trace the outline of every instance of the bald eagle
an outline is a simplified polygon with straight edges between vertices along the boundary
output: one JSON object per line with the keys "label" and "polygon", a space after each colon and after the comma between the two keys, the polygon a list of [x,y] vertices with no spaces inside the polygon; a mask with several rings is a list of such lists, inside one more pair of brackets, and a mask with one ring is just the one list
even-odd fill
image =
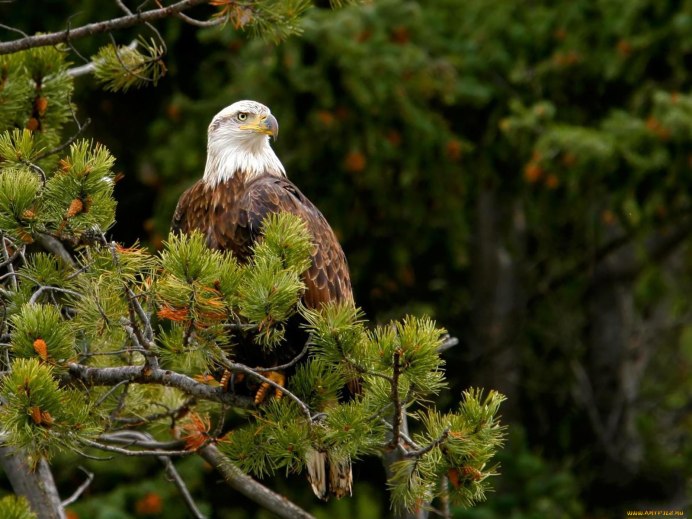
{"label": "bald eagle", "polygon": [[[267,107],[255,101],[243,100],[228,106],[215,115],[208,128],[207,160],[203,177],[180,196],[171,225],[173,233],[188,233],[197,230],[204,234],[208,248],[231,251],[239,261],[246,262],[250,258],[252,246],[259,237],[262,221],[270,213],[289,212],[303,219],[314,243],[311,265],[303,276],[306,289],[301,300],[306,307],[314,309],[329,301],[354,301],[346,257],[331,227],[318,209],[286,176],[285,169],[270,145],[270,137],[276,138],[278,134],[278,122]],[[330,494],[340,497],[351,492],[351,471],[350,460],[328,460],[325,454],[312,450],[306,454],[309,480],[316,495],[325,500]],[[270,363],[269,367],[278,365],[283,361],[273,353],[258,360],[255,352],[252,360],[238,359],[242,362]],[[272,373],[278,377],[272,379],[284,384],[284,375]],[[235,355],[242,357],[243,347]]]}

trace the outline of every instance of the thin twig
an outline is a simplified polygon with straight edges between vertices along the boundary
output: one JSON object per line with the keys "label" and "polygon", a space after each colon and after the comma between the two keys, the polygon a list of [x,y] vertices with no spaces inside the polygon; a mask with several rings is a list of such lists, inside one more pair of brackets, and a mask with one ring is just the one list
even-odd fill
{"label": "thin twig", "polygon": [[[28,34],[21,30],[4,24],[0,23],[0,28],[15,32],[22,35],[23,37],[28,38],[29,36]],[[1,3],[6,3],[4,2],[0,2]]]}
{"label": "thin twig", "polygon": [[86,474],[87,478],[75,491],[72,495],[61,503],[62,507],[64,508],[76,502],[79,498],[90,485],[94,478],[94,474],[81,467],[77,467]]}
{"label": "thin twig", "polygon": [[174,484],[180,493],[190,512],[194,519],[205,519],[205,517],[198,508],[184,481],[175,468],[174,464],[168,456],[159,456],[159,459],[164,466],[166,474]]}
{"label": "thin twig", "polygon": [[261,368],[259,367],[255,368],[255,371],[260,372],[274,371],[283,370],[287,369],[293,366],[297,363],[306,355],[309,350],[310,343],[306,343],[302,351],[295,357],[292,360],[285,364],[267,368]]}
{"label": "thin twig", "polygon": [[43,158],[54,154],[59,153],[71,145],[83,132],[91,123],[91,119],[88,118],[82,123],[77,122],[78,125],[77,132],[71,136],[68,140],[56,147],[38,154],[33,160],[39,160]]}
{"label": "thin twig", "polygon": [[[149,423],[166,418],[171,418],[172,424],[173,426],[176,420],[185,414],[196,403],[196,399],[188,399],[184,404],[174,409],[168,409],[164,412],[152,414],[147,416],[137,417],[115,417],[114,420],[120,423],[130,425],[139,425]],[[162,406],[164,404],[158,404]],[[218,434],[214,436],[220,436]]]}
{"label": "thin twig", "polygon": [[[420,449],[419,445],[407,434],[401,429],[399,435],[401,439],[403,439],[406,444],[416,449]],[[384,418],[380,418],[381,423],[383,423],[390,431],[392,428],[392,424]]]}
{"label": "thin twig", "polygon": [[433,449],[446,441],[450,433],[449,428],[445,428],[445,429],[440,436],[424,447],[414,450],[406,452],[405,456],[408,458],[419,458]]}
{"label": "thin twig", "polygon": [[132,290],[128,287],[126,287],[128,298],[131,303],[132,304],[137,315],[145,327],[145,337],[150,346],[154,338],[153,328],[150,321],[150,317],[146,313],[139,302],[137,297]]}
{"label": "thin twig", "polygon": [[159,449],[147,450],[146,449],[140,450],[132,450],[113,446],[92,440],[86,439],[80,439],[81,442],[91,447],[128,456],[138,457],[147,456],[187,456],[195,452],[191,450],[163,450]]}
{"label": "thin twig", "polygon": [[25,248],[25,244],[15,250],[11,256],[9,256],[9,252],[7,248],[6,240],[11,242],[14,248],[15,244],[10,241],[7,237],[2,237],[3,251],[5,256],[5,260],[0,264],[0,268],[4,267],[9,264],[13,262],[22,255]]}
{"label": "thin twig", "polygon": [[129,380],[123,380],[113,386],[108,390],[95,402],[94,407],[99,408],[102,403],[109,397],[122,385],[126,385],[130,383]]}
{"label": "thin twig", "polygon": [[228,21],[226,17],[221,17],[209,20],[198,20],[191,17],[182,13],[179,13],[175,16],[180,19],[186,23],[190,25],[202,28],[206,28],[215,27],[224,24]]}

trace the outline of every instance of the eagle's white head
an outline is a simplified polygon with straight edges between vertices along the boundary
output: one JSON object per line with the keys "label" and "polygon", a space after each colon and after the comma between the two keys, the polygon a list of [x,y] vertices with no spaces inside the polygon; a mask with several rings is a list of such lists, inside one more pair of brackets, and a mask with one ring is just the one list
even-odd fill
{"label": "eagle's white head", "polygon": [[268,107],[255,101],[243,100],[235,103],[221,110],[211,121],[208,131],[207,160],[203,179],[206,183],[213,186],[234,177],[239,172],[243,172],[246,181],[263,174],[270,174],[278,176],[285,176],[285,169],[270,145],[269,138],[278,136],[278,123]]}

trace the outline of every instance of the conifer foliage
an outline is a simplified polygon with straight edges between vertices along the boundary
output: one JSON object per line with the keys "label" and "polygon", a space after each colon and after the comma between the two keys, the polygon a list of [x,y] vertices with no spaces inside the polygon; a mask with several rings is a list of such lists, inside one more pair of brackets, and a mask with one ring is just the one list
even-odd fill
{"label": "conifer foliage", "polygon": [[[394,509],[424,508],[443,493],[467,506],[483,499],[495,470],[490,460],[502,443],[504,434],[496,416],[503,397],[494,391],[468,390],[456,411],[441,414],[431,402],[446,384],[440,350],[447,336],[431,319],[411,317],[372,329],[358,309],[349,304],[332,304],[313,311],[299,304],[305,288],[301,276],[310,264],[311,239],[303,222],[288,213],[267,218],[250,262],[241,265],[232,255],[206,249],[202,235],[170,236],[161,255],[153,255],[138,245],[126,246],[109,241],[105,234],[114,221],[114,158],[105,147],[88,139],[68,138],[63,131],[75,111],[71,103],[72,83],[62,51],[46,48],[13,54],[0,60],[0,197],[1,281],[0,436],[3,444],[20,450],[33,466],[63,450],[99,449],[124,455],[151,455],[170,459],[218,448],[225,461],[256,477],[305,471],[306,459],[318,453],[333,463],[396,452],[400,455],[389,482]],[[269,350],[287,347],[285,321],[297,315],[306,323],[309,339],[289,365],[295,370],[284,389],[265,377],[266,368],[239,364],[233,354],[241,336],[251,336],[255,348]],[[276,386],[262,405],[235,389],[241,378]],[[31,517],[20,499],[0,501],[2,517]],[[246,409],[242,423],[225,424],[230,408]],[[235,383],[222,388],[214,376],[221,368],[229,371]],[[103,68],[114,60],[104,51],[100,59]],[[347,385],[360,388],[347,399]],[[127,88],[128,83],[110,84],[109,88]]]}

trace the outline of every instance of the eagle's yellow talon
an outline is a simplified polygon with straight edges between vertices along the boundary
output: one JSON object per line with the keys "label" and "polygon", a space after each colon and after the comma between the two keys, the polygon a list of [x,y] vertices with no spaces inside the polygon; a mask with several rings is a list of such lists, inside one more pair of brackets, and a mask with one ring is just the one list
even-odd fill
{"label": "eagle's yellow talon", "polygon": [[[286,377],[281,371],[270,371],[265,374],[265,377],[282,387],[285,387]],[[264,401],[269,390],[273,386],[267,382],[262,382],[262,383],[255,396],[254,402],[257,405]],[[274,394],[275,399],[281,399],[283,396],[283,392],[279,389],[275,387]]]}

